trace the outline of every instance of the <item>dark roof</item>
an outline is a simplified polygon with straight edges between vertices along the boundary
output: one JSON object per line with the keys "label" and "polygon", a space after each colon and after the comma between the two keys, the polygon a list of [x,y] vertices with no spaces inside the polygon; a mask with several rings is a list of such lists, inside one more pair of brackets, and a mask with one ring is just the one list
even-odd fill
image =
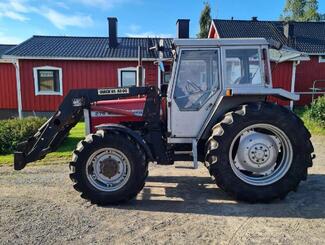
{"label": "dark roof", "polygon": [[221,38],[255,38],[260,37],[265,38],[268,40],[273,39],[280,42],[284,45],[286,45],[299,51],[311,54],[316,54],[318,53],[325,54],[325,22],[290,22],[293,27],[293,40],[289,42],[289,41],[284,34],[284,26],[286,22],[278,21],[258,21],[236,20],[225,20],[215,19],[214,23]]}
{"label": "dark roof", "polygon": [[[118,44],[117,48],[109,48],[109,37],[76,37],[54,36],[33,36],[33,37],[20,44],[15,48],[6,53],[6,55],[22,57],[26,57],[69,58],[97,58],[101,59],[110,58],[138,58],[138,46],[142,46],[142,58],[151,58],[153,59],[158,57],[158,52],[150,50],[148,49],[159,42],[160,38],[141,38],[119,37],[118,40]],[[164,57],[171,57],[170,46],[171,48],[172,39],[166,38],[164,40],[165,52]]]}
{"label": "dark roof", "polygon": [[9,50],[15,47],[17,45],[10,45],[4,44],[0,44],[0,59],[1,57],[1,56],[7,52]]}

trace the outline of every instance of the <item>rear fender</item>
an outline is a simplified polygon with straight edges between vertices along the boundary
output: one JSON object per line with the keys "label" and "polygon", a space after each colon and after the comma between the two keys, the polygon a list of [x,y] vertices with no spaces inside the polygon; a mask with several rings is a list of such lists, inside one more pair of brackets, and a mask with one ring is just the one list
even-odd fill
{"label": "rear fender", "polygon": [[205,124],[202,129],[202,131],[199,135],[199,139],[204,141],[205,142],[210,136],[212,127],[223,119],[224,115],[228,112],[234,110],[240,106],[251,102],[265,101],[266,100],[266,96],[249,95],[234,95],[228,97],[226,96],[222,97],[219,103],[216,104],[214,108],[212,113],[205,123]]}
{"label": "rear fender", "polygon": [[103,124],[96,126],[97,131],[98,130],[103,130],[108,132],[111,131],[117,131],[121,133],[125,134],[129,136],[141,146],[145,152],[148,160],[150,161],[154,161],[154,159],[150,148],[146,142],[138,133],[133,130],[132,130],[129,128],[119,124]]}

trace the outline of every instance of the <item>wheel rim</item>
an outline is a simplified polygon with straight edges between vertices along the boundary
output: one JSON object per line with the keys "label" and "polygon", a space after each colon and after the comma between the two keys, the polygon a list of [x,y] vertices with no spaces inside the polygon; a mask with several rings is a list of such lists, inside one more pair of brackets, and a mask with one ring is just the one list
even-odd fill
{"label": "wheel rim", "polygon": [[232,169],[236,176],[246,183],[257,186],[262,186],[269,185],[278,181],[287,173],[292,163],[293,153],[291,142],[285,133],[275,126],[268,124],[254,124],[244,129],[236,135],[230,147],[229,154],[230,164]]}
{"label": "wheel rim", "polygon": [[95,188],[102,191],[109,192],[116,191],[120,189],[126,184],[130,177],[131,167],[130,163],[127,157],[120,151],[116,149],[112,148],[103,148],[94,152],[90,157],[87,162],[86,169],[86,174],[89,181]]}

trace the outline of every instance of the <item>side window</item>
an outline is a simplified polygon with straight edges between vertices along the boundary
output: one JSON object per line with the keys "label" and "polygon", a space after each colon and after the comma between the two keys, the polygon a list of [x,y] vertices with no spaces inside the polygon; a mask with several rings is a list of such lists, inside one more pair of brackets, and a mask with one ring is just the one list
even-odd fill
{"label": "side window", "polygon": [[259,49],[227,49],[226,52],[226,79],[229,84],[262,84],[261,67]]}
{"label": "side window", "polygon": [[134,71],[123,71],[122,69],[121,74],[121,85],[119,86],[123,87],[127,87],[134,86],[136,85],[136,70]]}
{"label": "side window", "polygon": [[[129,67],[125,68],[122,68],[118,69],[118,86],[121,87],[127,87],[136,86],[137,76],[137,68],[135,67]],[[145,78],[145,69],[143,69],[142,74],[142,83],[144,86]]]}
{"label": "side window", "polygon": [[35,94],[38,95],[61,95],[63,94],[62,87],[62,70],[61,68],[53,67],[37,67],[33,69],[34,71],[34,78]]}
{"label": "side window", "polygon": [[198,110],[204,105],[209,98],[219,87],[219,77],[218,50],[182,50],[181,55],[174,95],[175,102],[181,110]]}

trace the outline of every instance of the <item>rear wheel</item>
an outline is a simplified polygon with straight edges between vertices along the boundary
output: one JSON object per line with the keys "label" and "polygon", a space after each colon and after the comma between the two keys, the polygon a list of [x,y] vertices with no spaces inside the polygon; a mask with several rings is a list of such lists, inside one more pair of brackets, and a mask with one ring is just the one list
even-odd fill
{"label": "rear wheel", "polygon": [[74,152],[73,160],[70,164],[71,173],[70,177],[74,183],[74,188],[81,193],[82,197],[89,200],[94,203],[102,205],[113,204],[126,201],[135,197],[141,190],[145,183],[145,179],[148,175],[147,164],[145,154],[139,145],[126,135],[115,132],[111,132],[107,133],[101,130],[94,134],[88,135],[85,140],[81,141]]}
{"label": "rear wheel", "polygon": [[312,159],[311,155],[313,148],[310,139],[310,134],[304,126],[301,120],[290,111],[283,107],[274,104],[261,102],[243,106],[238,110],[227,114],[221,122],[214,126],[212,134],[207,143],[206,163],[207,163],[210,173],[215,179],[218,186],[232,196],[239,200],[250,202],[267,202],[279,198],[283,198],[291,191],[296,190],[301,180],[305,180],[307,176],[307,168],[312,165]]}

